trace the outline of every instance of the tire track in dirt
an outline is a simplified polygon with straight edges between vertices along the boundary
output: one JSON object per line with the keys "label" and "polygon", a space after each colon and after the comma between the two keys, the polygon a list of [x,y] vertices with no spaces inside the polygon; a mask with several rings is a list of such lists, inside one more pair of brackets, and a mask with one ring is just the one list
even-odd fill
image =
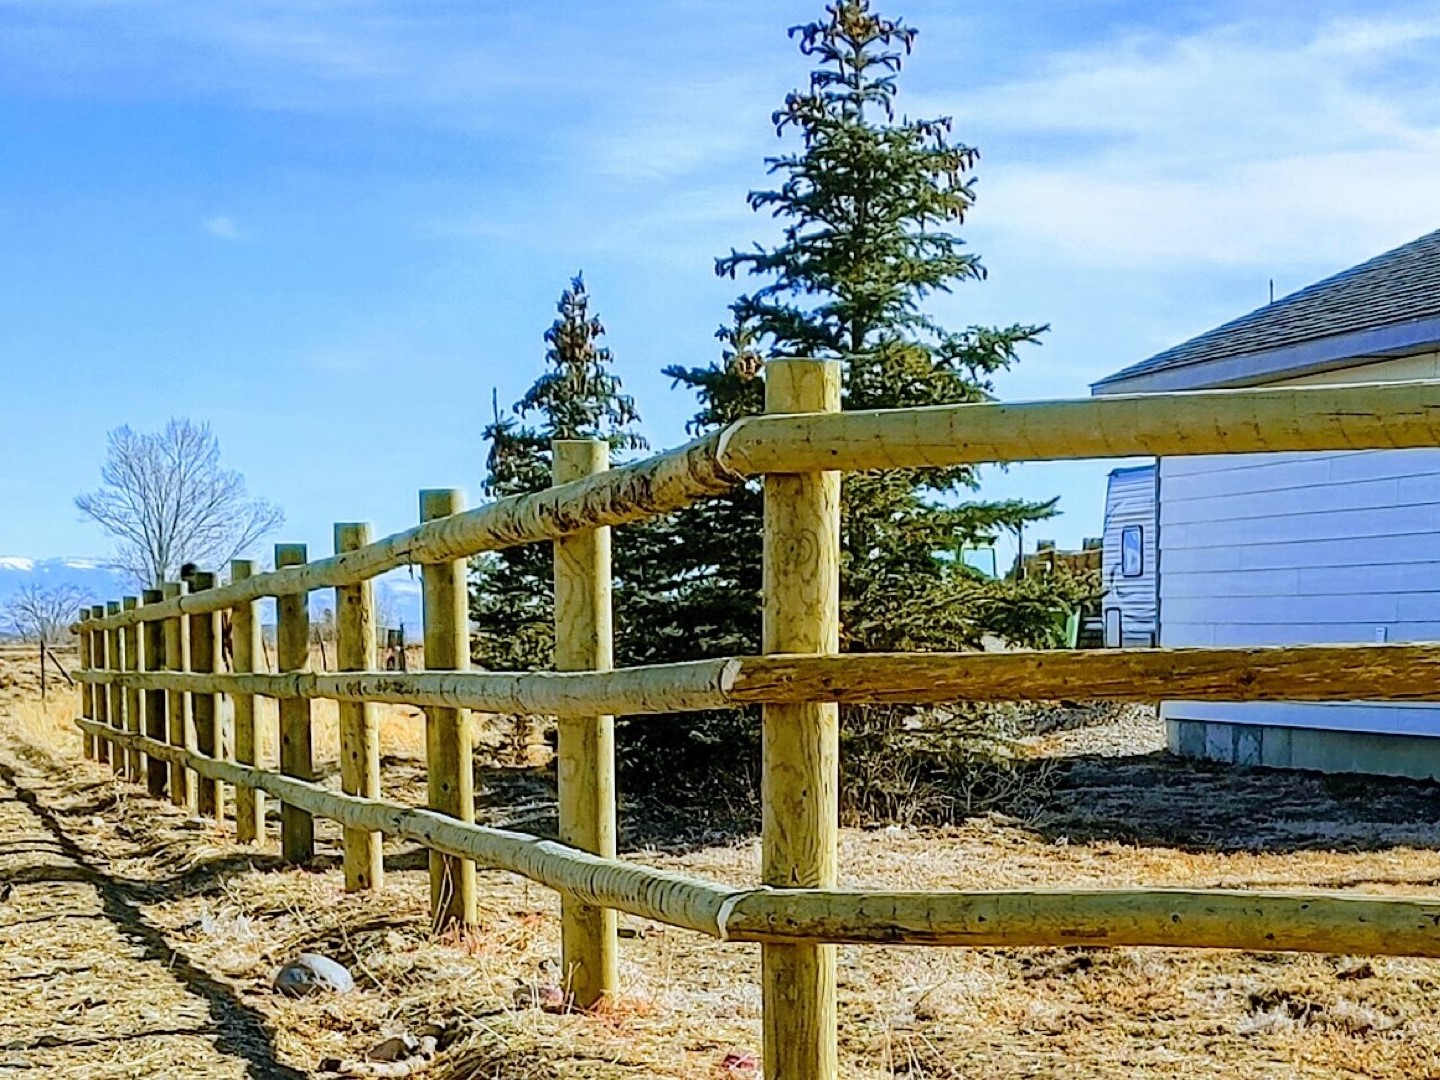
{"label": "tire track in dirt", "polygon": [[95,785],[74,786],[5,736],[0,736],[0,1077],[197,1077],[303,1080],[306,1075],[278,1062],[270,1039],[258,1016],[239,1001],[231,987],[190,963],[141,912],[145,885],[106,874],[104,860],[84,847],[83,831],[73,827],[94,811]]}

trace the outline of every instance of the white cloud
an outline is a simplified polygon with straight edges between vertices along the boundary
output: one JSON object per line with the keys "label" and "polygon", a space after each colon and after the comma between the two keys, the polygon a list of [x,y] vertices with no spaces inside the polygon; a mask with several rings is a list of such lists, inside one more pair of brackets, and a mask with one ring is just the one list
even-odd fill
{"label": "white cloud", "polygon": [[239,226],[232,217],[225,215],[219,215],[205,219],[201,225],[209,235],[218,239],[229,241],[237,241],[243,238],[243,234]]}
{"label": "white cloud", "polygon": [[1343,265],[1440,226],[1435,195],[1440,179],[1440,67],[1432,58],[1440,37],[1440,18],[1378,17],[1330,21],[1299,40],[1259,23],[1237,24],[1175,39],[1132,37],[1097,48],[1057,55],[1035,78],[992,86],[959,102],[934,97],[922,111],[955,112],[960,133],[986,148],[979,212],[985,227],[1081,263],[1136,267],[1178,260],[1240,267],[1309,262]]}

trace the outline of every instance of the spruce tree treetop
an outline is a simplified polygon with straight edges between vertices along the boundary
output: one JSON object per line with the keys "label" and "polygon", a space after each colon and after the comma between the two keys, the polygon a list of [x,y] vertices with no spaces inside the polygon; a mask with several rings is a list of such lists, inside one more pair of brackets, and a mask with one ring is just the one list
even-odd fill
{"label": "spruce tree treetop", "polygon": [[[599,342],[606,330],[594,314],[582,275],[577,274],[559,297],[556,319],[544,334],[546,368],[506,417],[497,409],[483,435],[490,445],[485,492],[495,498],[540,491],[551,485],[551,442],[558,439],[599,438],[609,441],[613,453],[647,446],[637,429],[640,418],[633,398],[622,391],[621,380],[612,372],[613,354]],[[526,545],[484,555],[473,562],[471,614],[478,630],[472,656],[479,665],[495,670],[523,670],[550,666],[553,639],[551,555],[549,543]]]}
{"label": "spruce tree treetop", "polygon": [[[982,264],[956,232],[975,203],[976,149],[953,138],[950,118],[912,119],[896,112],[897,80],[917,38],[914,28],[875,13],[869,0],[835,0],[818,21],[791,29],[802,53],[816,62],[806,88],[791,92],[772,119],[778,136],[799,139],[796,150],[766,160],[777,186],[749,195],[751,208],[768,211],[782,225],[779,242],[719,258],[716,272],[763,282],[731,305],[736,324],[750,328],[771,355],[840,358],[844,363],[843,404],[846,409],[894,408],[984,401],[992,392],[992,375],[1016,362],[1018,347],[1037,340],[1044,326],[944,328],[924,307],[925,299],[986,275]],[[959,467],[855,474],[846,478],[842,502],[844,643],[848,649],[973,647],[1003,624],[1005,636],[1037,644],[1053,631],[1054,613],[1044,597],[1027,597],[1022,618],[1005,601],[1006,583],[988,583],[946,554],[1054,514],[1054,501],[959,501],[979,487],[976,468]]]}

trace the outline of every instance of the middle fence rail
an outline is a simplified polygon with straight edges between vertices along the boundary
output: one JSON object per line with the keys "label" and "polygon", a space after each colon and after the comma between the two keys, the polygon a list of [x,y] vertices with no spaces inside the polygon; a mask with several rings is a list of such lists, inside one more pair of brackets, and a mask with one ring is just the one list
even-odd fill
{"label": "middle fence rail", "polygon": [[[378,835],[405,837],[432,850],[432,908],[438,925],[473,922],[475,863],[521,874],[562,893],[563,965],[575,1003],[586,1008],[616,993],[614,910],[764,948],[765,1075],[782,1080],[836,1077],[834,943],[972,946],[1149,945],[1440,957],[1440,900],[1327,893],[1157,889],[857,892],[836,888],[837,703],[923,703],[1067,698],[1440,701],[1440,643],[1043,652],[838,655],[838,496],[841,471],[1072,458],[1434,447],[1440,444],[1440,381],[1137,396],[840,413],[836,362],[788,360],[767,364],[767,413],[665,454],[607,470],[603,443],[558,443],[555,487],[462,512],[453,493],[428,492],[421,525],[369,544],[358,526],[337,527],[337,554],[308,562],[298,545],[281,545],[271,574],[237,563],[226,586],[166,584],[163,593],[93,609],[81,623],[84,751],[181,805],[222,815],[225,784],[235,788],[240,839],[258,838],[264,794],[282,804],[286,858],[304,862],[313,850],[313,815],[343,824],[347,888],[379,885]],[[765,655],[610,670],[609,528],[681,508],[755,476],[766,477]],[[739,890],[649,868],[614,857],[613,716],[734,707],[763,704],[763,885]],[[547,539],[557,543],[557,667],[569,670],[525,674],[469,672],[464,629],[464,559],[483,552]],[[474,824],[469,710],[555,714],[559,717],[558,780],[562,843]],[[373,660],[373,608],[366,582],[391,568],[425,566],[427,665],[451,670],[401,674],[357,669]],[[379,798],[378,746],[367,705],[398,702],[426,708],[430,806],[421,810]],[[340,590],[347,631],[341,672],[306,671],[305,594],[324,587]],[[313,782],[309,702],[318,697],[353,707],[342,726],[342,759],[354,755],[338,793]],[[253,696],[278,698],[284,710],[280,772],[259,766]],[[279,597],[280,673],[260,672],[253,602]],[[241,635],[233,675],[218,672],[216,615],[227,611]],[[221,720],[219,694],[235,700],[235,746]],[[126,632],[151,622],[159,632]]]}

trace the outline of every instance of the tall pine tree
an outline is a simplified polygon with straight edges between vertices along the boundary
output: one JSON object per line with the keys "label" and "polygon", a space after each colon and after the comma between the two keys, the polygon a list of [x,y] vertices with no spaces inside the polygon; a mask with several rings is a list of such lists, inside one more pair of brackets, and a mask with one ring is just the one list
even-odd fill
{"label": "tall pine tree", "polygon": [[[776,134],[798,136],[800,148],[766,162],[779,185],[750,195],[751,208],[768,211],[782,223],[782,242],[718,259],[717,273],[758,277],[766,283],[733,303],[736,319],[755,328],[771,354],[837,358],[844,362],[843,408],[870,409],[976,402],[990,396],[992,375],[1016,362],[1018,347],[1036,341],[1045,327],[1028,325],[948,331],[923,309],[925,298],[986,275],[981,263],[954,231],[974,205],[976,149],[951,139],[951,120],[896,117],[896,80],[915,40],[915,29],[873,13],[869,0],[840,0],[827,6],[825,19],[792,29],[804,54],[818,61],[807,89],[790,93],[775,117]],[[849,651],[975,647],[989,633],[1041,644],[1054,632],[1054,612],[1021,605],[1033,617],[1016,619],[1016,589],[1007,583],[987,581],[944,554],[1053,515],[1055,502],[964,500],[980,486],[975,468],[896,470],[847,476],[842,501],[842,647]]]}
{"label": "tall pine tree", "polygon": [[[945,328],[923,309],[925,299],[986,275],[983,266],[954,231],[974,204],[976,150],[952,139],[950,119],[913,120],[895,113],[896,80],[916,37],[912,28],[874,13],[868,0],[836,0],[822,20],[792,29],[803,54],[817,61],[807,89],[791,92],[774,118],[777,135],[798,140],[797,150],[766,160],[776,187],[749,195],[751,208],[770,213],[782,226],[780,243],[732,253],[716,261],[721,276],[756,278],[763,284],[732,303],[733,326],[720,332],[731,346],[723,363],[700,369],[671,368],[671,377],[696,391],[702,404],[691,430],[708,431],[763,408],[760,355],[835,358],[843,362],[843,408],[868,409],[976,402],[991,396],[993,375],[1017,361],[1019,347],[1037,340],[1044,326]],[[970,467],[849,474],[842,496],[842,648],[848,651],[978,648],[987,634],[1033,646],[1053,642],[1060,615],[1077,594],[1064,583],[987,580],[952,557],[962,544],[987,541],[1055,513],[1055,501],[977,501],[978,472]],[[703,625],[702,652],[753,651],[759,648],[759,494],[753,484],[674,519],[686,542],[676,548],[706,583],[674,597],[682,625]],[[710,747],[742,772],[753,759],[753,717],[730,718],[665,735],[672,765],[692,757],[676,751]],[[847,757],[890,753],[893,732],[913,726],[909,710],[849,710]]]}
{"label": "tall pine tree", "polygon": [[[621,382],[613,373],[611,351],[599,343],[606,330],[589,308],[590,300],[582,275],[576,275],[557,303],[557,318],[545,334],[547,368],[513,408],[511,417],[496,414],[483,433],[490,446],[485,492],[491,499],[543,490],[551,484],[551,440],[600,437],[609,441],[613,454],[647,446],[636,430],[640,418],[633,399],[622,391]],[[476,630],[471,652],[477,664],[491,670],[527,670],[551,667],[553,648],[553,574],[550,543],[514,547],[484,555],[474,563],[469,607]]]}

